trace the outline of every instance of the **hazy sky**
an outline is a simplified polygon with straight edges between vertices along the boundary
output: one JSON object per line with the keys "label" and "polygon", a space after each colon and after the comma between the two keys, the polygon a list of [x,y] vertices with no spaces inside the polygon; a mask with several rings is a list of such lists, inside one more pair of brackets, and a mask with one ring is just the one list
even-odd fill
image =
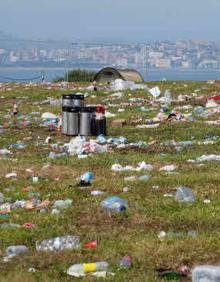
{"label": "hazy sky", "polygon": [[219,41],[220,12],[220,0],[0,0],[0,30],[12,34],[25,38],[65,38],[75,41],[80,39],[94,41],[100,39],[104,41],[116,41],[145,42],[155,40],[173,40],[181,38],[190,39],[203,39]]}

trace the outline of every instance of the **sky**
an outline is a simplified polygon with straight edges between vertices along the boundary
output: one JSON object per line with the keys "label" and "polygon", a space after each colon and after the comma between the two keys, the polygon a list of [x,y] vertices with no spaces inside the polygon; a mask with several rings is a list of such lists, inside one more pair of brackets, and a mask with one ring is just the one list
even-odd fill
{"label": "sky", "polygon": [[0,31],[23,38],[58,39],[66,39],[75,42],[79,41],[84,42],[131,42],[149,42],[159,40],[165,40],[190,39],[219,41],[219,33],[220,19],[219,15],[220,7],[220,0],[0,0]]}

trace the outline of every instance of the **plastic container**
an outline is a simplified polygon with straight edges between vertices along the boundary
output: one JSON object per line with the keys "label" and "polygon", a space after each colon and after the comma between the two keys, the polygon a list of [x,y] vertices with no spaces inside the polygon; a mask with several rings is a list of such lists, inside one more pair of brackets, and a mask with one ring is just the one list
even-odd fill
{"label": "plastic container", "polygon": [[195,197],[191,189],[187,187],[180,187],[178,188],[177,189],[175,199],[179,202],[191,203],[195,202]]}
{"label": "plastic container", "polygon": [[7,255],[13,257],[11,256],[15,256],[28,252],[28,248],[24,245],[17,245],[15,246],[11,246],[7,247],[6,252]]}
{"label": "plastic container", "polygon": [[204,265],[200,265],[202,266],[197,266],[193,269],[192,274],[192,282],[219,282],[220,280],[220,266]]}
{"label": "plastic container", "polygon": [[122,268],[127,269],[131,267],[132,267],[132,258],[129,256],[125,256],[120,260],[119,265],[119,267]]}
{"label": "plastic container", "polygon": [[109,265],[106,261],[102,261],[100,262],[90,263],[76,264],[72,265],[67,271],[67,274],[71,276],[79,277],[82,276],[87,273],[92,272],[101,271],[105,271],[108,269]]}
{"label": "plastic container", "polygon": [[117,213],[125,211],[128,209],[128,204],[127,200],[124,199],[120,197],[116,196],[112,196],[107,198],[101,202],[101,206],[106,212],[111,213]]}
{"label": "plastic container", "polygon": [[72,202],[74,202],[70,199],[65,199],[67,200],[59,200],[55,201],[53,207],[59,209],[64,209],[68,208],[72,206]]}
{"label": "plastic container", "polygon": [[86,171],[88,172],[85,172],[82,176],[81,174],[80,180],[80,184],[83,185],[87,184],[91,184],[91,182],[94,178],[94,176],[92,172]]}
{"label": "plastic container", "polygon": [[61,237],[57,237],[41,241],[42,242],[38,241],[36,243],[36,250],[39,251],[55,251],[70,250],[79,248],[80,244],[80,240],[79,236],[65,236]]}
{"label": "plastic container", "polygon": [[74,107],[83,107],[84,105],[84,95],[80,94],[71,94],[71,106]]}

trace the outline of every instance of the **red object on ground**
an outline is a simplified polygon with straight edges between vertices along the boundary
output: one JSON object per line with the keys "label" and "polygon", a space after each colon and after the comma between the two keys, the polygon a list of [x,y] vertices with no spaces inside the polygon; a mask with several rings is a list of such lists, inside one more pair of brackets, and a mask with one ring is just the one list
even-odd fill
{"label": "red object on ground", "polygon": [[34,224],[30,223],[25,223],[21,226],[26,229],[31,229],[35,227]]}
{"label": "red object on ground", "polygon": [[96,248],[97,246],[97,241],[95,240],[84,244],[84,247],[89,248]]}
{"label": "red object on ground", "polygon": [[220,93],[219,95],[215,95],[211,97],[208,98],[208,100],[216,100],[214,101],[220,100]]}
{"label": "red object on ground", "polygon": [[24,187],[24,189],[23,187],[21,191],[24,192],[29,192],[29,187]]}
{"label": "red object on ground", "polygon": [[190,272],[190,268],[186,265],[182,265],[179,270],[182,276],[188,276],[188,275]]}

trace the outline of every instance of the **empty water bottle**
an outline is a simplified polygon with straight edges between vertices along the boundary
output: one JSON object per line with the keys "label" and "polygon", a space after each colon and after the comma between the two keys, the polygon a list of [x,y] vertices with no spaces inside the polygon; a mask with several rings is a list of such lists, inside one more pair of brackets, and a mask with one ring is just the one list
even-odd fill
{"label": "empty water bottle", "polygon": [[80,184],[81,186],[86,185],[90,185],[92,180],[93,180],[94,176],[92,172],[86,171],[88,172],[85,172],[82,176],[81,174],[80,180]]}
{"label": "empty water bottle", "polygon": [[175,199],[179,202],[191,203],[195,202],[195,197],[191,189],[187,187],[180,187],[178,188],[177,189]]}
{"label": "empty water bottle", "polygon": [[220,266],[205,265],[201,265],[194,268],[192,272],[192,282],[219,282],[220,280]]}
{"label": "empty water bottle", "polygon": [[120,260],[119,264],[120,268],[122,268],[126,269],[131,267],[132,265],[132,258],[129,256],[125,256]]}
{"label": "empty water bottle", "polygon": [[126,211],[128,208],[128,204],[127,200],[124,199],[117,196],[112,196],[107,198],[101,202],[101,206],[106,212],[111,213],[116,213]]}
{"label": "empty water bottle", "polygon": [[57,237],[41,241],[42,242],[37,241],[36,244],[36,250],[39,251],[59,251],[76,249],[80,247],[80,240],[79,236],[71,236],[71,235],[69,236]]}
{"label": "empty water bottle", "polygon": [[59,200],[55,201],[53,207],[57,209],[64,209],[68,208],[72,206],[72,202],[74,202],[70,199],[65,199],[67,200]]}
{"label": "empty water bottle", "polygon": [[98,136],[97,139],[98,143],[102,144],[106,144],[107,141],[105,136],[102,134]]}
{"label": "empty water bottle", "polygon": [[28,248],[24,245],[17,245],[15,246],[11,246],[7,247],[6,252],[7,256],[13,257],[14,256],[15,256],[28,252]]}
{"label": "empty water bottle", "polygon": [[76,264],[72,265],[67,271],[67,273],[68,275],[78,277],[82,276],[87,273],[92,272],[100,271],[104,271],[108,269],[109,265],[107,262],[103,261],[100,262],[92,263]]}

